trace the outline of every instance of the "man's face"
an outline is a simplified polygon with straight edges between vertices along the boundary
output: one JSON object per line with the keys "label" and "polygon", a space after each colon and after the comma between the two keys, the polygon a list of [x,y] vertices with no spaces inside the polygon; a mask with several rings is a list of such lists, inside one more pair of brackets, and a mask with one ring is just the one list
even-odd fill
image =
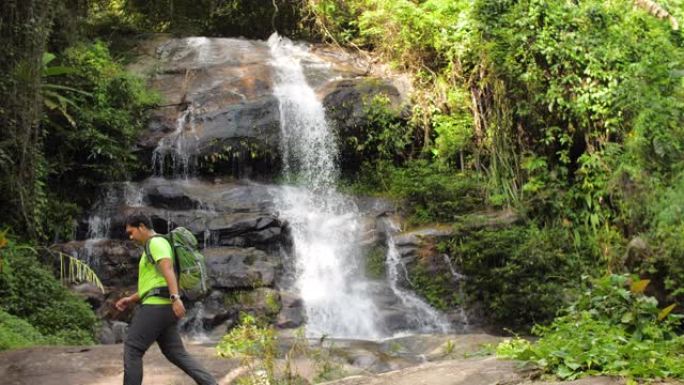
{"label": "man's face", "polygon": [[126,225],[126,232],[131,240],[135,241],[138,243],[142,244],[143,242],[143,234],[142,234],[144,226],[140,226],[136,227],[128,225]]}

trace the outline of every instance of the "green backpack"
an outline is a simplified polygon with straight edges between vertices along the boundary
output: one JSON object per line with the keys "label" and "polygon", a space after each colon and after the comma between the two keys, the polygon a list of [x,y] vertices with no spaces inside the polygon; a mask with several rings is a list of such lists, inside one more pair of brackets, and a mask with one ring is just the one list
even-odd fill
{"label": "green backpack", "polygon": [[[198,242],[195,236],[187,229],[183,227],[177,227],[165,235],[155,235],[155,237],[163,237],[169,242],[173,250],[174,270],[179,283],[179,287],[185,296],[193,298],[198,298],[207,294],[209,290],[208,279],[205,258],[198,250]],[[155,264],[149,249],[149,239],[145,246],[145,252],[149,262]]]}

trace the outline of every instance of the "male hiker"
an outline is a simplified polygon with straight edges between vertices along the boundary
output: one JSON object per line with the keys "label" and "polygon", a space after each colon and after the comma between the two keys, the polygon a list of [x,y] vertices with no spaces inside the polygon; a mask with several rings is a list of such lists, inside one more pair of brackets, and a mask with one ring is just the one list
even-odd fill
{"label": "male hiker", "polygon": [[133,303],[142,302],[135,311],[133,318],[128,330],[124,348],[124,385],[140,385],[143,377],[142,357],[153,342],[157,342],[162,352],[169,361],[180,368],[200,385],[216,385],[216,380],[188,354],[184,347],[177,328],[177,321],[185,315],[185,309],[179,294],[179,290],[173,266],[173,252],[170,243],[160,235],[156,237],[149,217],[143,214],[133,214],[126,219],[126,231],[130,239],[144,246],[149,241],[148,249],[155,263],[150,263],[144,251],[140,259],[138,278],[138,291],[130,296],[119,299],[114,306],[121,312]]}

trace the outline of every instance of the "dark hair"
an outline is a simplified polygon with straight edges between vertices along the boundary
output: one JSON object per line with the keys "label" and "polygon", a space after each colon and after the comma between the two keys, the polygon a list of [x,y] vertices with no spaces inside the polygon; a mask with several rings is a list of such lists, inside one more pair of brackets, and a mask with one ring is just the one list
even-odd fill
{"label": "dark hair", "polygon": [[153,229],[151,220],[149,216],[141,212],[137,212],[132,214],[127,217],[125,223],[127,226],[138,227],[141,225],[145,225],[145,227],[149,229]]}

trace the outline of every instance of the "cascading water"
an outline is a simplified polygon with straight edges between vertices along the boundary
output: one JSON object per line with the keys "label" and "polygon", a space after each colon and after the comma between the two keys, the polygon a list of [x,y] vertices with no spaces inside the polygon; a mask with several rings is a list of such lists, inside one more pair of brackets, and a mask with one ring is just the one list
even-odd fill
{"label": "cascading water", "polygon": [[392,231],[387,236],[387,251],[385,264],[387,269],[387,276],[388,282],[392,291],[400,300],[402,304],[407,310],[408,324],[412,326],[412,329],[422,332],[435,332],[446,333],[450,331],[450,324],[445,317],[416,295],[404,289],[399,286],[400,276],[400,271],[404,273],[404,277],[408,282],[408,275],[406,272],[406,268],[402,261],[393,236],[398,230],[398,226],[391,221],[387,220],[386,228]]}
{"label": "cascading water", "polygon": [[[153,168],[156,176],[164,176],[167,167],[170,169],[172,178],[181,178],[187,180],[195,168],[196,158],[197,136],[195,130],[193,115],[193,106],[189,105],[186,109],[181,112],[176,120],[175,131],[169,135],[160,140],[152,155]],[[165,165],[169,159],[171,162],[170,166]]]}
{"label": "cascading water", "polygon": [[284,186],[276,193],[279,214],[289,222],[294,243],[296,266],[296,285],[304,302],[307,319],[306,332],[308,336],[322,336],[376,339],[382,337],[378,327],[378,310],[369,293],[368,284],[363,278],[359,245],[360,227],[358,210],[352,202],[336,192],[335,188],[338,176],[336,162],[337,150],[333,134],[326,120],[323,107],[305,78],[300,61],[306,51],[274,33],[269,39],[275,75],[274,92],[279,101],[281,128],[281,150],[286,182],[297,183],[300,187]]}
{"label": "cascading water", "polygon": [[[452,275],[457,281],[463,281],[467,277],[458,272],[454,267],[448,254],[443,254],[444,259],[449,268]],[[462,322],[463,331],[468,331],[471,327],[470,321],[466,312],[464,306],[459,306],[459,315]],[[465,303],[465,295],[464,286],[462,284],[458,284],[459,290],[458,289],[459,299],[462,304]]]}
{"label": "cascading water", "polygon": [[88,219],[88,230],[82,253],[77,254],[77,258],[83,261],[91,267],[97,267],[100,259],[94,258],[94,251],[95,245],[109,237],[111,224],[111,219],[116,209],[115,207],[118,198],[116,189],[110,185],[103,197],[99,202],[94,212]]}

